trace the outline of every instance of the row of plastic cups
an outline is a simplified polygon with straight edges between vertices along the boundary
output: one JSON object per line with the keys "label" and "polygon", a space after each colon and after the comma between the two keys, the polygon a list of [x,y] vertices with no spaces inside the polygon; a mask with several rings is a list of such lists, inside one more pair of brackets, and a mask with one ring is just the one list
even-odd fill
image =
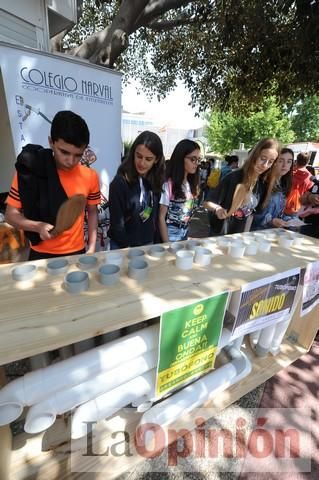
{"label": "row of plastic cups", "polygon": [[[88,272],[82,271],[74,271],[69,273],[65,277],[65,284],[66,290],[70,293],[80,293],[89,289],[89,276]],[[111,286],[117,283],[120,278],[120,266],[113,264],[103,264],[98,271],[98,276],[100,283],[106,286]],[[138,281],[144,281],[148,273],[148,264],[144,259],[138,258],[131,259],[128,264],[128,271],[127,273],[129,277]]]}

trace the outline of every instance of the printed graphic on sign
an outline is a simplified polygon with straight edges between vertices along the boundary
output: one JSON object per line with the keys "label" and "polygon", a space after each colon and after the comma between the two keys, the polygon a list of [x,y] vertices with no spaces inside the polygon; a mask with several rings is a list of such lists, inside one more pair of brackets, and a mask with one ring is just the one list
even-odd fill
{"label": "printed graphic on sign", "polygon": [[5,99],[7,104],[15,154],[19,154],[23,146],[29,143],[39,144],[47,147],[53,116],[60,110],[71,110],[80,115],[86,120],[90,131],[90,145],[95,157],[94,167],[99,173],[105,195],[108,184],[117,171],[121,149],[121,74],[72,58],[54,55],[0,43],[0,56],[1,72],[5,93]]}
{"label": "printed graphic on sign", "polygon": [[303,296],[301,310],[301,316],[302,316],[310,312],[319,302],[319,261],[307,265],[304,277]]}
{"label": "printed graphic on sign", "polygon": [[161,317],[159,355],[156,385],[156,395],[159,397],[195,377],[206,372],[214,367],[216,352],[224,317],[228,295],[228,291],[223,293],[165,313]]}
{"label": "printed graphic on sign", "polygon": [[290,316],[300,278],[300,269],[298,268],[257,281],[248,284],[242,288],[239,299],[234,295],[231,300],[229,309],[230,315],[228,315],[227,322],[231,317],[235,320],[232,327],[232,337],[235,338],[266,327],[279,321],[287,320]]}

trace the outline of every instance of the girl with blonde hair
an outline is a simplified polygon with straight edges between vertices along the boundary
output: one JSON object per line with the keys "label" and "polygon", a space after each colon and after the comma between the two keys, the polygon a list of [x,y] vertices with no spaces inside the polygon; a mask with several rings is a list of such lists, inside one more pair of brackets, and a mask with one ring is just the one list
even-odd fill
{"label": "girl with blonde hair", "polygon": [[229,233],[238,233],[250,230],[253,217],[253,213],[257,207],[263,200],[266,193],[266,186],[262,179],[264,175],[271,167],[276,160],[281,149],[280,144],[276,139],[270,138],[263,138],[256,144],[250,152],[243,166],[225,176],[221,181],[216,191],[212,191],[204,203],[204,207],[211,212],[210,219],[210,235],[219,235]]}

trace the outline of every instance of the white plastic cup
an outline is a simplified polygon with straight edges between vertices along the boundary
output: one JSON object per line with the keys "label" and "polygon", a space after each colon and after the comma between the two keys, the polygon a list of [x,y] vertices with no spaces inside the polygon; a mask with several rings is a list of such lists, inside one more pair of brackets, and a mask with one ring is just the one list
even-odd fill
{"label": "white plastic cup", "polygon": [[248,255],[256,255],[258,251],[258,242],[254,240],[250,240],[244,243],[246,243],[246,248],[245,253]]}
{"label": "white plastic cup", "polygon": [[148,254],[151,256],[159,258],[164,256],[166,252],[165,248],[163,246],[159,245],[154,245],[149,249]]}
{"label": "white plastic cup", "polygon": [[267,232],[265,236],[265,238],[272,241],[272,240],[276,240],[277,238],[277,233],[275,232]]}
{"label": "white plastic cup", "polygon": [[65,285],[68,292],[74,294],[72,293],[77,294],[85,291],[88,290],[89,286],[89,276],[87,272],[81,271],[74,271],[69,273],[65,276]]}
{"label": "white plastic cup", "polygon": [[37,270],[37,266],[33,264],[29,263],[21,265],[20,265],[12,269],[12,276],[13,280],[18,281],[26,281],[32,279],[35,275]]}
{"label": "white plastic cup", "polygon": [[193,250],[197,247],[200,246],[200,241],[194,240],[190,239],[192,240],[188,240],[186,244],[186,248],[189,250]]}
{"label": "white plastic cup", "polygon": [[116,251],[108,251],[107,253],[106,251],[105,257],[106,263],[109,264],[116,265],[120,267],[122,264],[123,260],[123,256],[120,252]]}
{"label": "white plastic cup", "polygon": [[192,268],[194,255],[193,251],[187,250],[180,250],[176,252],[176,266],[181,269],[184,270],[188,270]]}
{"label": "white plastic cup", "polygon": [[147,276],[148,272],[148,263],[142,258],[133,258],[129,261],[128,266],[128,276],[133,279],[140,281],[144,281]]}
{"label": "white plastic cup", "polygon": [[118,265],[112,264],[105,264],[99,268],[99,279],[102,284],[105,285],[109,286],[114,284],[119,280],[120,272],[120,268]]}
{"label": "white plastic cup", "polygon": [[96,256],[92,255],[81,255],[78,260],[78,264],[81,269],[90,269],[96,267],[98,262],[98,258]]}
{"label": "white plastic cup", "polygon": [[67,259],[65,258],[57,258],[52,260],[48,261],[47,266],[47,272],[52,275],[56,275],[64,273],[67,271],[69,264]]}
{"label": "white plastic cup", "polygon": [[134,248],[136,249],[130,249],[127,255],[129,259],[132,259],[138,257],[143,257],[145,253],[143,249]]}
{"label": "white plastic cup", "polygon": [[279,242],[278,242],[280,246],[287,249],[292,247],[294,240],[292,237],[288,236],[285,236],[283,235],[279,237]]}
{"label": "white plastic cup", "polygon": [[172,242],[170,245],[169,250],[174,253],[175,253],[180,250],[184,249],[184,248],[183,244],[182,244],[178,242]]}
{"label": "white plastic cup", "polygon": [[212,257],[212,251],[207,248],[205,248],[201,246],[197,247],[196,246],[194,252],[195,250],[194,262],[200,265],[205,266],[209,265],[211,261]]}
{"label": "white plastic cup", "polygon": [[271,241],[264,239],[266,240],[260,240],[258,244],[258,248],[260,252],[267,253],[269,253],[271,249]]}
{"label": "white plastic cup", "polygon": [[231,240],[230,240],[226,238],[222,238],[218,239],[218,245],[224,254],[228,254],[230,249],[231,244]]}
{"label": "white plastic cup", "polygon": [[230,250],[230,255],[234,258],[242,258],[244,255],[246,247],[245,243],[241,241],[235,241],[231,243]]}
{"label": "white plastic cup", "polygon": [[296,234],[293,238],[293,246],[300,246],[302,245],[304,241],[304,237],[301,235]]}

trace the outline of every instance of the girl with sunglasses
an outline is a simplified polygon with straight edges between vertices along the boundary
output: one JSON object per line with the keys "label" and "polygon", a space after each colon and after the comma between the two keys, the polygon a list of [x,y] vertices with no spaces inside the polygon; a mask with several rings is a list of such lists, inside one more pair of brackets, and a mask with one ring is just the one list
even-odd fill
{"label": "girl with sunglasses", "polygon": [[188,235],[189,222],[195,208],[195,204],[199,193],[199,164],[201,160],[200,153],[200,146],[195,142],[188,139],[184,139],[177,144],[168,163],[166,173],[166,181],[163,186],[163,191],[160,200],[159,223],[159,230],[163,242],[186,240]]}
{"label": "girl with sunglasses", "polygon": [[149,131],[144,131],[136,138],[131,147],[127,157],[120,166],[116,175],[110,185],[109,197],[110,225],[108,232],[111,249],[139,246],[155,243],[158,224],[158,204],[164,178],[164,159],[162,142],[158,135]]}

